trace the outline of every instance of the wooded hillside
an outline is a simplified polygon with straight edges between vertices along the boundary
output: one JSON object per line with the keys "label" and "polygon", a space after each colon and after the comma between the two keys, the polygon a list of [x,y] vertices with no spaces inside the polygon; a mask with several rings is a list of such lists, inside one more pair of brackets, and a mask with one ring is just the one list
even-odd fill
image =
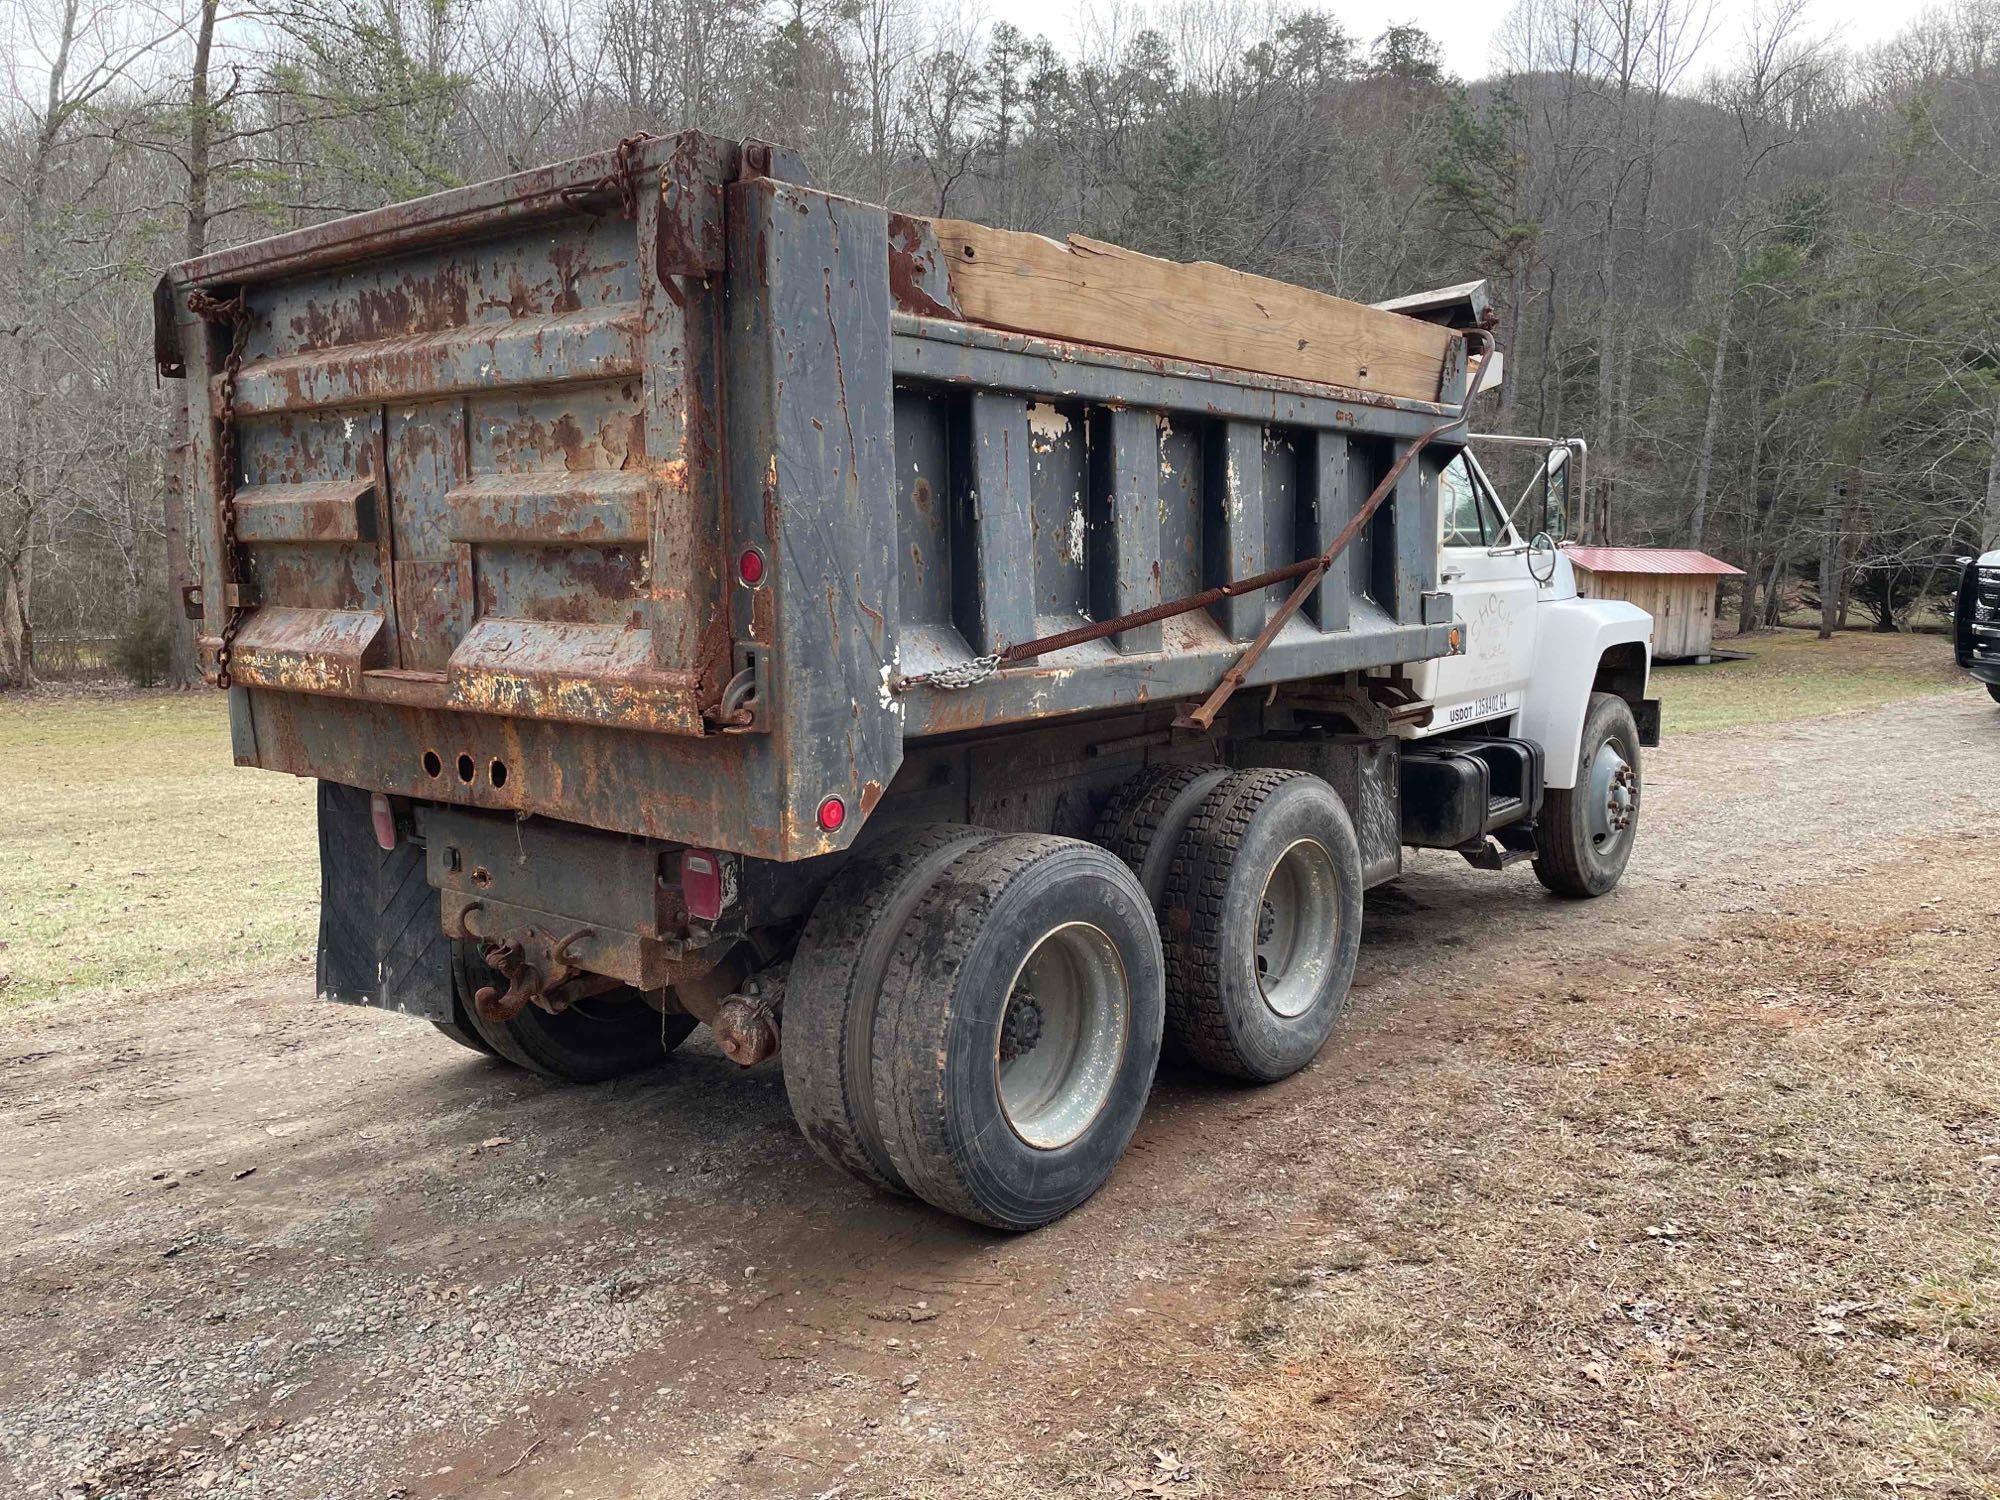
{"label": "wooded hillside", "polygon": [[636,129],[703,128],[795,145],[820,185],[911,211],[1239,268],[1366,301],[1485,274],[1495,282],[1509,379],[1482,426],[1588,436],[1593,447],[1592,540],[1702,546],[1748,569],[1744,621],[1761,620],[1783,589],[1893,624],[2000,520],[2000,3],[1959,0],[1860,57],[1824,39],[1800,0],[1713,11],[1690,0],[1518,0],[1482,80],[1448,77],[1433,39],[1411,26],[1357,38],[1321,12],[1197,1],[1147,13],[1151,24],[1096,27],[1069,51],[923,0],[602,0],[580,7],[540,0],[15,0],[0,149],[0,687],[33,677],[33,638],[128,633],[166,610],[165,405],[151,368],[150,291],[161,267],[185,254],[607,145]]}

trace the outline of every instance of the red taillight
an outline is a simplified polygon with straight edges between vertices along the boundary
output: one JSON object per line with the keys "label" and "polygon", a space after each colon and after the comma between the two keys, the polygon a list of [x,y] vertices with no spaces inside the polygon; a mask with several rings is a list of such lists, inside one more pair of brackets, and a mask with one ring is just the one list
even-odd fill
{"label": "red taillight", "polygon": [[823,831],[834,832],[841,828],[844,823],[847,811],[844,801],[839,797],[830,795],[823,800],[818,809],[817,820]]}
{"label": "red taillight", "polygon": [[691,916],[706,921],[714,921],[720,918],[725,904],[723,876],[719,857],[709,851],[692,849],[683,852],[681,859],[681,885],[683,899]]}
{"label": "red taillight", "polygon": [[762,584],[766,575],[766,559],[764,553],[756,547],[751,547],[742,552],[738,560],[739,578],[745,586],[755,588]]}
{"label": "red taillight", "polygon": [[375,837],[380,849],[388,853],[396,848],[398,840],[393,809],[386,794],[376,793],[371,795],[371,815]]}

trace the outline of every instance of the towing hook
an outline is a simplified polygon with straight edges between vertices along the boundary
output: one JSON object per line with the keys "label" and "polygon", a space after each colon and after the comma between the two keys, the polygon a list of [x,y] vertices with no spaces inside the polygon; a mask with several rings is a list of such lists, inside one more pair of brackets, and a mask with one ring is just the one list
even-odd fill
{"label": "towing hook", "polygon": [[492,1023],[504,1024],[513,1020],[542,993],[543,982],[541,972],[526,960],[524,947],[515,941],[503,940],[486,945],[482,952],[483,961],[509,982],[505,990],[490,985],[479,987],[474,996],[474,1004],[481,1017]]}

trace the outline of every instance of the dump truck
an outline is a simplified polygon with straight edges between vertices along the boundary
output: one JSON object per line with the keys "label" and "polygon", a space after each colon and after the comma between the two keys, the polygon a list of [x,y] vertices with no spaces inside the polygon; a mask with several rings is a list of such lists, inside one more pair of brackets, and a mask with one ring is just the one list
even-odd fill
{"label": "dump truck", "polygon": [[173,267],[156,293],[157,363],[185,392],[200,579],[185,592],[208,681],[226,690],[235,761],[318,781],[320,997],[404,1011],[499,1062],[584,1084],[658,1065],[700,1026],[740,1065],[777,1058],[801,1132],[820,1157],[868,1185],[1011,1231],[1049,1223],[1106,1182],[1140,1119],[1163,1047],[1229,1077],[1268,1084],[1309,1064],[1343,1012],[1362,932],[1363,892],[1402,873],[1406,848],[1443,848],[1496,872],[1525,860],[1560,897],[1610,891],[1636,839],[1643,745],[1657,740],[1646,615],[1578,596],[1559,542],[1580,444],[1553,444],[1531,493],[1503,505],[1468,442],[1468,412],[1500,364],[1479,282],[1373,307],[1221,268],[893,211],[819,190],[786,149],[687,132],[292,231]]}

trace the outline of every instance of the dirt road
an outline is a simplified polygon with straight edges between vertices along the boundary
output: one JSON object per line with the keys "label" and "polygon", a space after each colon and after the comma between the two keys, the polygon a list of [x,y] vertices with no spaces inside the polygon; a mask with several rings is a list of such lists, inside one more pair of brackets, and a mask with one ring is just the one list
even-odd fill
{"label": "dirt road", "polygon": [[745,1073],[697,1046],[660,1074],[598,1090],[560,1090],[461,1053],[417,1023],[312,1003],[306,975],[142,997],[87,1017],[31,1017],[0,1028],[0,1495],[321,1497],[1357,1493],[1874,1493],[2000,1495],[2000,839],[2000,712],[1972,691],[1872,712],[1688,739],[1653,754],[1641,848],[1624,888],[1591,906],[1550,901],[1523,868],[1493,878],[1436,856],[1372,899],[1354,1011],[1314,1069],[1259,1092],[1168,1072],[1129,1159],[1099,1197],[1047,1232],[1010,1240],[859,1191],[820,1168],[794,1133],[774,1064]]}

